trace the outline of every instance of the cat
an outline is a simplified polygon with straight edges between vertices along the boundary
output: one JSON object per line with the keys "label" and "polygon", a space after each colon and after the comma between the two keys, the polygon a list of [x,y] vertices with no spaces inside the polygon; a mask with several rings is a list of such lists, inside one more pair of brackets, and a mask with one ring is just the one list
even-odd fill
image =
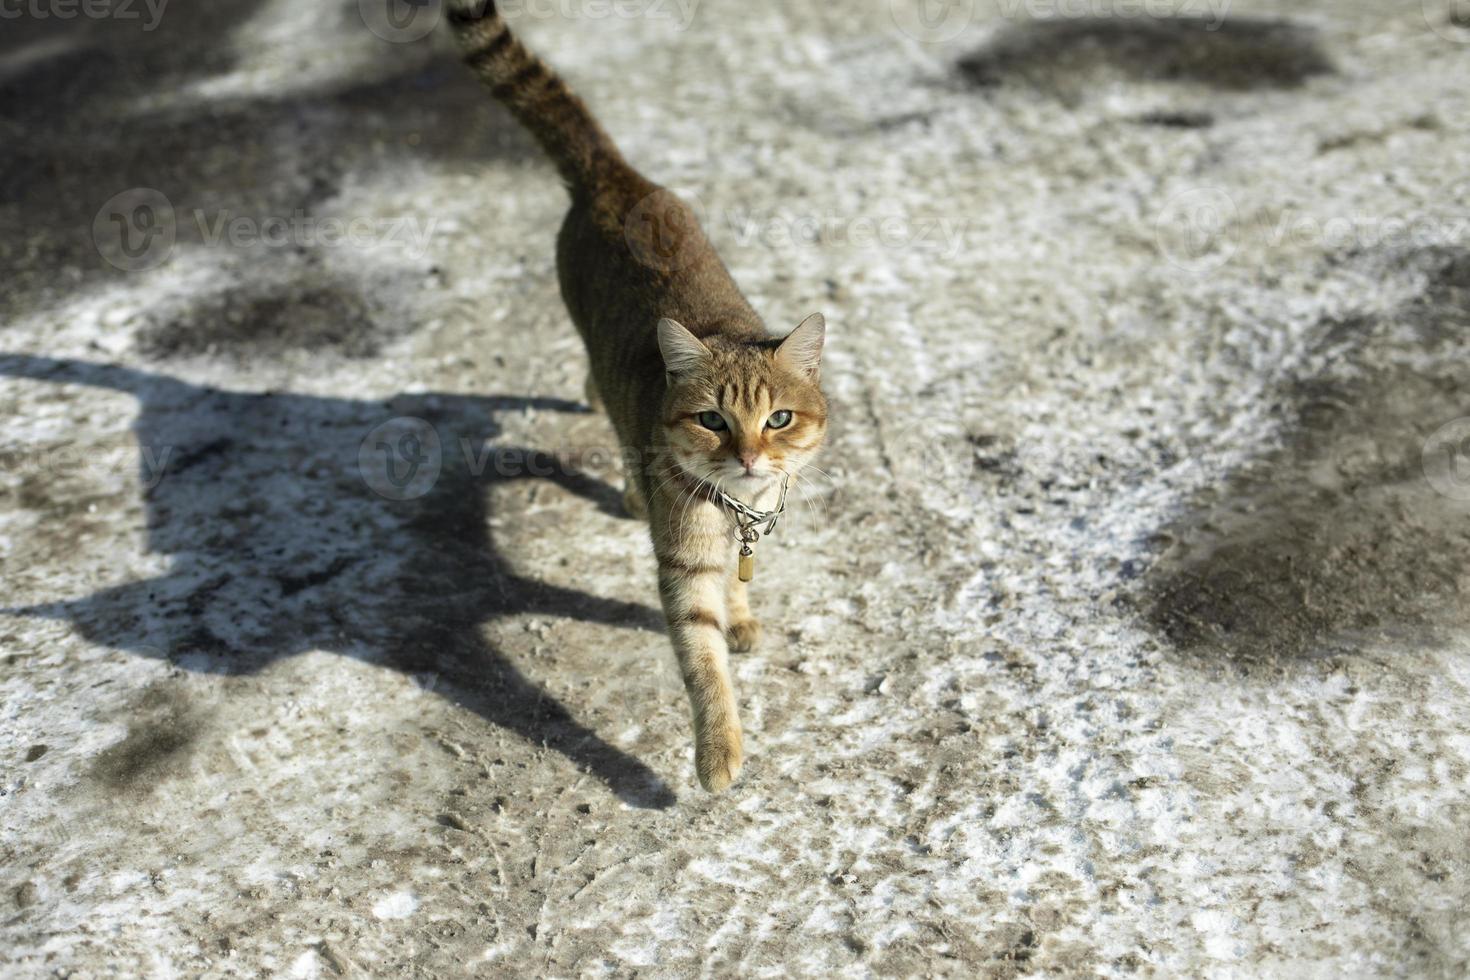
{"label": "cat", "polygon": [[657,562],[659,595],[692,711],[697,779],[708,792],[721,792],[737,778],[743,765],[742,729],[728,665],[728,652],[754,649],[760,636],[737,559],[741,543],[733,500],[769,514],[797,472],[818,452],[826,435],[828,410],[819,379],[826,322],[815,312],[783,338],[773,338],[738,288],[686,204],[633,169],[568,84],[514,38],[491,0],[472,0],[472,5],[450,7],[449,18],[470,66],[548,154],[570,192],[571,204],[556,241],[560,293],[589,354],[588,401],[606,412],[630,463],[624,501],[630,514],[648,519]]}

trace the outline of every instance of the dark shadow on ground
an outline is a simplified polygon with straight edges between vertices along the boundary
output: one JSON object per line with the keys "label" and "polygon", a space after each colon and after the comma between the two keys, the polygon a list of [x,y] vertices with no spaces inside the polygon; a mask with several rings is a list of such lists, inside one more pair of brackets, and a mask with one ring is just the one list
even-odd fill
{"label": "dark shadow on ground", "polygon": [[5,20],[0,40],[0,253],[7,274],[0,286],[0,316],[25,314],[77,289],[129,276],[104,262],[93,239],[93,220],[112,196],[136,188],[154,189],[171,203],[180,247],[197,246],[207,238],[194,213],[264,222],[328,213],[346,181],[410,181],[420,160],[473,173],[497,162],[541,161],[531,141],[459,62],[450,39],[438,30],[412,43],[390,43],[372,35],[354,5],[320,4],[323,48],[339,39],[364,48],[364,64],[320,81],[293,83],[286,65],[266,91],[228,81],[241,62],[236,35],[263,11],[260,0],[220,0],[206,4],[168,4],[153,30],[145,30],[146,19],[23,17]]}
{"label": "dark shadow on ground", "polygon": [[[646,606],[603,598],[523,577],[495,550],[486,502],[497,481],[545,478],[610,510],[618,495],[599,480],[559,467],[524,465],[525,449],[484,450],[500,432],[497,415],[526,409],[578,413],[586,408],[558,399],[424,394],[396,396],[384,402],[220,390],[122,366],[28,356],[0,356],[0,375],[125,392],[139,400],[136,435],[150,551],[171,555],[170,571],[155,578],[9,612],[68,621],[95,643],[171,661],[190,670],[246,674],[303,651],[325,648],[406,673],[437,675],[437,692],[528,740],[545,744],[602,780],[625,801],[642,807],[667,807],[674,794],[648,767],[599,738],[485,641],[481,626],[498,618],[529,613],[661,632],[660,614]],[[27,474],[19,500],[46,513],[45,530],[63,550],[86,505],[54,500],[56,473]],[[422,419],[438,437],[440,473],[430,482],[432,445],[400,441],[405,432],[424,434],[424,427],[378,426],[405,417]],[[421,497],[392,499],[423,486]]]}
{"label": "dark shadow on ground", "polygon": [[[1441,462],[1425,453],[1431,438],[1445,424],[1470,415],[1470,361],[1464,349],[1470,334],[1470,252],[1431,250],[1413,260],[1422,265],[1428,286],[1419,298],[1385,315],[1334,320],[1321,334],[1323,374],[1286,383],[1276,399],[1285,421],[1284,444],[1199,493],[1189,511],[1153,537],[1167,549],[1142,578],[1139,596],[1146,619],[1181,653],[1249,669],[1355,653],[1372,636],[1435,642],[1440,630],[1464,628],[1470,613],[1470,477],[1459,486],[1433,485],[1425,474]],[[1470,473],[1470,456],[1453,464]],[[1464,451],[1458,442],[1443,449]]]}
{"label": "dark shadow on ground", "polygon": [[1297,88],[1315,76],[1335,71],[1312,29],[1286,20],[1234,17],[1222,19],[1188,16],[1159,18],[1141,17],[1084,17],[1035,20],[1004,31],[995,40],[958,62],[962,76],[976,86],[992,86],[1014,81],[1033,85],[1045,91],[1068,87],[1065,83],[1082,81],[1103,69],[1136,81],[1191,82],[1226,91]]}

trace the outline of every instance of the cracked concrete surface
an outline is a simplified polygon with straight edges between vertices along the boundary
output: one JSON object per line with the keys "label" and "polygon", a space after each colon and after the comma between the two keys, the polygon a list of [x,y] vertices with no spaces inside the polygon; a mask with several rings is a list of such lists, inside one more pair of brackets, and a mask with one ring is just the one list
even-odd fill
{"label": "cracked concrete surface", "polygon": [[753,594],[768,642],[735,666],[748,732],[746,774],[720,798],[694,783],[685,702],[659,622],[646,532],[621,514],[608,425],[580,402],[584,360],[556,293],[552,241],[564,200],[550,169],[456,60],[442,28],[397,44],[368,30],[373,5],[231,0],[167,7],[152,31],[122,17],[8,20],[0,66],[1,569],[0,972],[13,976],[870,975],[1462,975],[1470,965],[1468,562],[1470,555],[1470,32],[1449,3],[1232,3],[1222,24],[1186,3],[1146,21],[1132,4],[958,4],[939,22],[897,4],[579,6],[509,13],[515,28],[570,79],[649,176],[696,199],[735,276],[775,328],[820,308],[830,323],[831,441],[791,520],[766,547]]}

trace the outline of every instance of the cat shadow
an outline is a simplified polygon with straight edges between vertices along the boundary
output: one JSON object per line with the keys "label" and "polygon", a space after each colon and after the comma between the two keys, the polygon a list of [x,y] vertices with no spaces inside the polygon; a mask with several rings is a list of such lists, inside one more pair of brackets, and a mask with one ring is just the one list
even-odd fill
{"label": "cat shadow", "polygon": [[[675,794],[648,766],[603,740],[484,639],[482,626],[500,618],[528,614],[654,631],[663,629],[659,613],[641,604],[613,600],[523,576],[496,550],[487,503],[496,484],[523,479],[547,480],[608,510],[617,507],[617,493],[600,481],[559,466],[526,465],[529,449],[484,448],[502,432],[496,417],[505,412],[585,412],[583,405],[552,398],[413,394],[380,401],[222,390],[118,365],[0,354],[0,375],[125,392],[141,406],[134,426],[149,551],[171,556],[169,570],[156,577],[103,589],[81,598],[55,600],[4,612],[69,622],[90,641],[202,672],[249,674],[298,653],[326,649],[414,676],[440,695],[531,742],[544,744],[605,782],[622,800],[637,807],[667,808]],[[87,520],[86,508],[56,490],[64,473],[26,473],[20,499],[38,501],[60,546]]]}

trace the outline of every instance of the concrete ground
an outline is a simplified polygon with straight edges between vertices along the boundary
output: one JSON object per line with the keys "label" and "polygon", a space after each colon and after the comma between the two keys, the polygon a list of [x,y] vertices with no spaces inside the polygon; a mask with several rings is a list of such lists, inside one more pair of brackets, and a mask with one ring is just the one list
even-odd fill
{"label": "concrete ground", "polygon": [[773,330],[824,311],[834,430],[791,520],[764,546],[753,593],[768,643],[735,664],[750,761],[733,790],[711,798],[694,783],[686,706],[659,619],[646,531],[621,515],[607,423],[580,403],[584,359],[557,295],[551,248],[565,196],[530,142],[457,63],[435,8],[257,0],[76,10],[37,0],[3,27],[0,163],[0,568],[0,973],[9,976],[1151,975],[1462,976],[1470,967],[1470,571],[1470,20],[1451,2],[1148,0],[733,4],[667,1],[516,3],[507,16],[584,94],[634,162],[701,204],[709,232]]}

